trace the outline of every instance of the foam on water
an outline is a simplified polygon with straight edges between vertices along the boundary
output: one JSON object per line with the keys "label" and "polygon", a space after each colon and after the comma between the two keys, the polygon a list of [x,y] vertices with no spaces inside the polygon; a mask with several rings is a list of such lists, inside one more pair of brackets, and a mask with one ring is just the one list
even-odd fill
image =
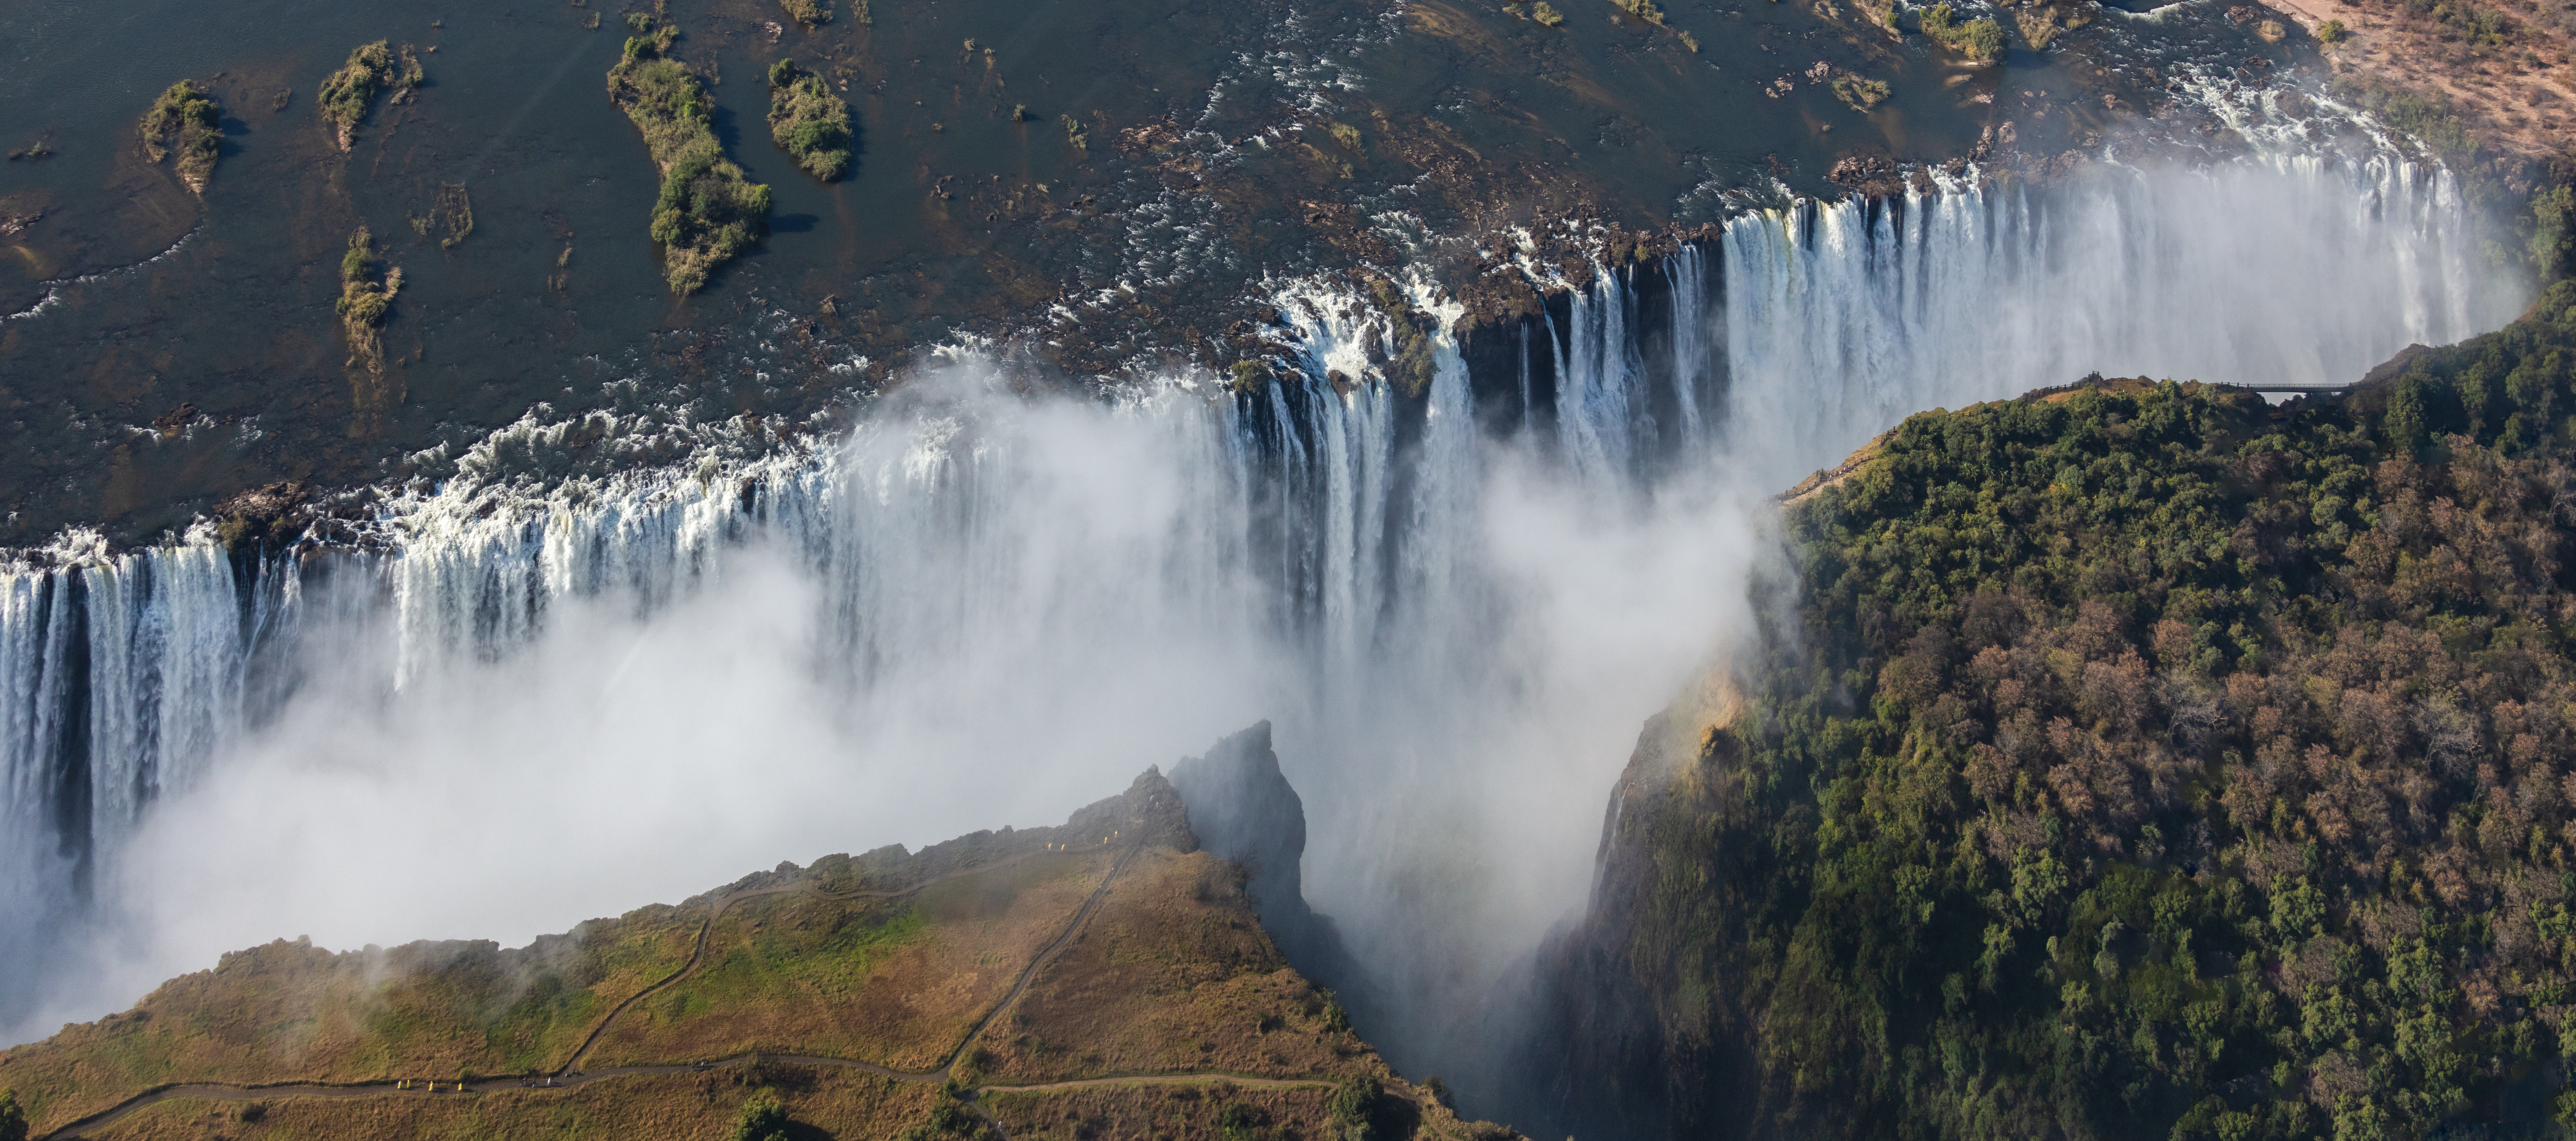
{"label": "foam on water", "polygon": [[[2294,158],[2187,173],[2125,170],[2042,191],[1953,184],[1932,195],[1754,211],[1658,267],[1601,268],[1555,304],[1551,320],[1513,330],[1512,376],[1472,378],[1449,329],[1464,309],[1422,274],[1401,276],[1411,310],[1437,319],[1428,385],[1405,394],[1374,363],[1399,327],[1361,293],[1321,277],[1269,282],[1290,374],[1238,389],[1184,370],[1080,398],[1016,396],[992,348],[943,352],[832,440],[754,443],[738,427],[530,417],[456,456],[423,457],[446,482],[384,499],[362,550],[263,562],[196,538],[120,555],[83,541],[23,558],[0,583],[0,953],[32,967],[0,981],[0,1024],[31,1038],[65,1017],[93,1017],[228,948],[302,931],[335,946],[437,935],[521,939],[788,859],[1046,819],[1263,716],[1311,813],[1306,889],[1375,970],[1362,1028],[1405,1068],[1488,1089],[1494,981],[1584,899],[1603,797],[1647,716],[1747,622],[1740,584],[1767,552],[1768,494],[1919,409],[2003,396],[2095,372],[2221,379],[2345,380],[2410,341],[2450,341],[2507,319],[2519,297],[2474,271],[2470,218],[2439,169]],[[686,455],[644,467],[558,459],[577,438],[584,456]],[[1477,393],[1520,405],[1481,432]]]}

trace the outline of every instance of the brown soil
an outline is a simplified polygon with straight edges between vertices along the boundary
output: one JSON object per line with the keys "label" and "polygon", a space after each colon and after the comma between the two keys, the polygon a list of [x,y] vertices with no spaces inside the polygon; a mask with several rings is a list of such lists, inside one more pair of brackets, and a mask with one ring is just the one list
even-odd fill
{"label": "brown soil", "polygon": [[1253,916],[1234,866],[1207,854],[1151,850],[1138,855],[1087,928],[1037,976],[1019,1005],[987,1039],[987,1074],[1000,1082],[1051,1081],[1106,1074],[1208,1071],[1277,1077],[1350,1076],[1387,1072],[1366,1044],[1348,1031],[1326,1026],[1326,997],[1289,967]]}
{"label": "brown soil", "polygon": [[[1267,1127],[1325,1122],[1329,1089],[1260,1089],[1237,1086],[1172,1087],[1101,1087],[1059,1092],[986,1095],[982,1102],[1012,1140],[1059,1139],[1066,1141],[1141,1141],[1160,1137],[1180,1141],[1215,1141],[1222,1136],[1216,1119],[1229,1105],[1249,1105]],[[1318,1131],[1299,1130],[1299,1136],[1328,1135]]]}
{"label": "brown soil", "polygon": [[2511,44],[2504,47],[2473,46],[2450,38],[2433,22],[2407,13],[2395,0],[2263,0],[2269,6],[2295,18],[2312,36],[2328,20],[2340,20],[2351,35],[2340,44],[2323,50],[2336,70],[2381,85],[2447,99],[2455,112],[2481,142],[2500,151],[2529,158],[2549,157],[2576,143],[2576,68],[2571,68],[2570,39],[2514,0],[2493,0],[2515,23]]}
{"label": "brown soil", "polygon": [[[754,1087],[735,1074],[715,1073],[685,1077],[610,1078],[575,1089],[510,1091],[466,1095],[425,1093],[343,1100],[310,1097],[171,1101],[156,1105],[84,1135],[97,1141],[333,1141],[354,1137],[491,1137],[536,1138],[616,1137],[624,1141],[699,1141],[723,1135]],[[775,1092],[793,1120],[839,1138],[890,1138],[928,1115],[938,1090],[926,1084],[899,1082],[858,1071],[773,1067],[768,1075],[786,1079],[766,1086]]]}

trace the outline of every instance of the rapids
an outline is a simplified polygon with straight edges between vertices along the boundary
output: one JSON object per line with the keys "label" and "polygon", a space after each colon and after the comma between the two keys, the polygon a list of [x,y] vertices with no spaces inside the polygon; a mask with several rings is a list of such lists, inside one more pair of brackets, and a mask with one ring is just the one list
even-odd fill
{"label": "rapids", "polygon": [[[444,935],[522,939],[790,859],[1049,818],[1265,716],[1311,818],[1305,885],[1372,975],[1348,981],[1363,1029],[1407,1073],[1446,1073],[1471,1102],[1500,1083],[1490,1048],[1514,1017],[1493,984],[1584,902],[1602,799],[1645,717],[1749,622],[1742,584],[1775,551],[1766,497],[1916,410],[2007,396],[2094,372],[2253,382],[2347,380],[2408,343],[2448,341],[2502,324],[2528,296],[2479,264],[2475,220],[2440,169],[2298,157],[2184,172],[2110,168],[2058,188],[1975,189],[1741,213],[1715,244],[1556,291],[1546,319],[1513,331],[1510,375],[1474,376],[1446,331],[1423,392],[1388,383],[1366,349],[1391,319],[1359,295],[1318,279],[1276,283],[1274,337],[1303,373],[1242,391],[1187,372],[1103,388],[1097,399],[1016,396],[1003,358],[968,347],[936,352],[841,437],[738,462],[711,457],[595,478],[537,479],[496,460],[383,502],[364,546],[267,559],[222,550],[207,527],[153,548],[111,554],[72,540],[0,578],[0,961],[0,1025],[15,1042],[106,1012],[226,949],[300,931],[336,946]],[[485,458],[578,447],[581,425],[529,418],[486,441]],[[1413,308],[1456,319],[1438,284],[1416,274]]]}

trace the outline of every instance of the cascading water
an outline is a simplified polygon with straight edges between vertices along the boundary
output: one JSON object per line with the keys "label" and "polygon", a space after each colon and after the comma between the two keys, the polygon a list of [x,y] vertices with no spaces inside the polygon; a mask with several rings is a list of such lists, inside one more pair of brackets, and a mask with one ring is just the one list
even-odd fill
{"label": "cascading water", "polygon": [[1954,184],[1875,205],[1856,201],[1750,213],[1729,223],[1724,240],[1727,348],[1733,387],[1730,446],[1772,480],[1791,479],[1921,409],[2006,397],[2096,372],[2183,380],[2308,385],[2349,382],[2409,343],[2445,344],[2503,324],[2529,299],[2516,273],[2484,265],[2474,224],[2448,171],[2382,156],[2359,162],[2307,155],[2267,157],[2193,171],[2107,167],[2048,190]]}
{"label": "cascading water", "polygon": [[[1512,338],[1511,374],[1474,381],[1445,329],[1462,311],[1416,280],[1410,308],[1439,320],[1428,382],[1408,394],[1370,362],[1395,320],[1353,295],[1304,283],[1280,288],[1276,337],[1300,369],[1240,392],[1177,376],[1088,402],[1010,396],[987,359],[955,352],[889,396],[837,444],[545,485],[469,476],[388,509],[371,550],[257,564],[195,542],[10,575],[0,586],[4,950],[37,967],[0,982],[0,1022],[29,1037],[60,1016],[93,1016],[221,950],[300,929],[329,942],[558,930],[580,915],[681,895],[777,859],[1053,817],[1134,772],[1266,716],[1311,815],[1307,891],[1375,972],[1364,1029],[1410,1072],[1443,1072],[1472,1097],[1491,1086],[1492,986],[1585,892],[1599,804],[1645,717],[1744,620],[1740,582],[1763,551],[1764,496],[1914,411],[2103,373],[2344,380],[2409,341],[2452,339],[2505,319],[2515,299],[2476,288],[2466,218],[2445,176],[2386,163],[2354,173],[2304,160],[2193,174],[2124,173],[2048,190],[1976,190],[1739,217],[1717,251],[1689,248],[1657,267],[1605,268]],[[558,429],[523,424],[491,445],[541,449]]]}

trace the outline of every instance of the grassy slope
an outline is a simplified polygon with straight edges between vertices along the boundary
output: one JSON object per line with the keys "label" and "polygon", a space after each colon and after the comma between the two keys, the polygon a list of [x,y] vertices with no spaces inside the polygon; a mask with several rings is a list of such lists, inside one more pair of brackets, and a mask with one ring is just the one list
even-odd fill
{"label": "grassy slope", "polygon": [[771,896],[728,910],[711,933],[707,962],[697,973],[656,995],[613,1026],[587,1064],[598,1067],[767,1051],[857,1059],[908,1070],[934,1069],[951,1053],[976,1019],[1006,994],[1030,959],[1059,933],[1111,865],[1114,853],[1096,849],[1043,855],[966,879],[948,881],[903,900],[838,902],[807,896]]}
{"label": "grassy slope", "polygon": [[89,1136],[118,1141],[204,1141],[213,1136],[242,1141],[342,1141],[353,1136],[574,1141],[613,1136],[624,1141],[703,1141],[722,1136],[743,1102],[764,1088],[782,1100],[792,1120],[835,1138],[889,1138],[928,1116],[939,1094],[935,1086],[899,1082],[858,1072],[773,1066],[757,1073],[732,1070],[679,1078],[618,1078],[564,1091],[506,1091],[467,1097],[431,1094],[382,1100],[330,1101],[285,1098],[256,1102],[173,1101],[156,1105]]}
{"label": "grassy slope", "polygon": [[[963,1060],[964,1083],[1007,1085],[1145,1073],[1387,1083],[1384,1118],[1404,1126],[1380,1136],[1482,1136],[1390,1072],[1322,994],[1288,970],[1250,910],[1238,868],[1198,851],[1170,786],[1151,774],[1125,795],[1087,808],[1064,827],[977,834],[911,854],[895,848],[747,877],[726,890],[800,889],[736,900],[710,927],[701,966],[623,1011],[579,1064],[586,1072],[767,1053],[850,1059],[921,1072],[939,1067],[1073,917],[1127,842],[1143,844],[1087,923]],[[284,942],[229,955],[218,968],[169,982],[133,1010],[0,1055],[0,1082],[26,1100],[37,1135],[154,1087],[185,1083],[364,1082],[555,1071],[616,1003],[685,964],[717,893],[589,924],[521,951],[460,942],[341,954]],[[570,1089],[396,1094],[343,1100],[280,1096],[253,1103],[189,1098],[155,1105],[89,1134],[96,1137],[293,1138],[355,1135],[706,1137],[721,1132],[753,1086],[779,1091],[795,1120],[833,1137],[962,1134],[972,1122],[938,1084],[774,1063],[696,1073],[610,1078]],[[1034,1135],[1217,1137],[1220,1113],[1254,1134],[1324,1136],[1330,1085],[1235,1090],[1203,1084],[989,1092],[979,1104]],[[805,890],[896,892],[893,898],[827,899]]]}
{"label": "grassy slope", "polygon": [[2245,393],[2133,382],[1912,417],[1848,475],[1789,504],[1784,520],[1800,554],[1740,708],[1667,773],[1632,765],[1603,894],[1626,903],[1594,918],[1589,936],[1650,1004],[1680,1136],[1720,1127],[1757,1136],[2380,1138],[2484,1121],[2547,1129],[2558,1058],[2576,1053],[2576,866],[2576,659],[2569,526],[2576,518],[2576,283],[2561,283],[2509,330],[2412,359],[2389,382],[2277,415]]}
{"label": "grassy slope", "polygon": [[146,1088],[178,1082],[362,1081],[529,1072],[559,1064],[606,1009],[684,963],[698,923],[677,909],[655,905],[615,920],[599,920],[521,951],[505,951],[488,942],[421,943],[387,950],[337,953],[283,941],[226,955],[216,969],[172,979],[128,1011],[0,1055],[0,1085],[15,1088],[39,1129],[106,1108]]}
{"label": "grassy slope", "polygon": [[1056,1081],[1096,1074],[1209,1070],[1263,1077],[1382,1074],[1383,1068],[1323,994],[1290,969],[1253,917],[1236,868],[1211,856],[1157,851],[1141,855],[1105,906],[1074,944],[1041,973],[1014,1012],[989,1039],[984,1070],[998,1082]]}

